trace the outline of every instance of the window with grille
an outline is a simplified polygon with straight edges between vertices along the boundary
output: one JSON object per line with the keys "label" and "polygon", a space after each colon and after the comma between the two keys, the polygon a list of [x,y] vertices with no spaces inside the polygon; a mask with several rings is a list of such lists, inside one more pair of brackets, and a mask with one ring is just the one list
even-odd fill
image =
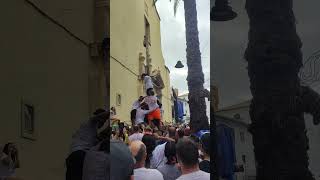
{"label": "window with grille", "polygon": [[122,99],[121,94],[117,94],[116,97],[116,102],[117,106],[121,106],[121,103]]}
{"label": "window with grille", "polygon": [[21,136],[28,139],[35,140],[36,138],[35,117],[35,109],[34,105],[27,101],[23,100],[21,106]]}
{"label": "window with grille", "polygon": [[151,45],[151,41],[150,30],[150,26],[149,22],[145,16],[144,20],[145,18],[145,36],[147,39],[147,43],[148,41],[149,45]]}

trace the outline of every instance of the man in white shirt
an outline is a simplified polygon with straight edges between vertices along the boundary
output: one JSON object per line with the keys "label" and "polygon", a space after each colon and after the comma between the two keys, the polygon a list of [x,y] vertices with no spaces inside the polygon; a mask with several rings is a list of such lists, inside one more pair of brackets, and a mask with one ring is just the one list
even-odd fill
{"label": "man in white shirt", "polygon": [[143,96],[140,96],[138,100],[134,101],[134,102],[132,106],[132,110],[139,108],[141,103],[144,98]]}
{"label": "man in white shirt", "polygon": [[[165,156],[165,152],[164,154],[166,143],[159,145],[153,150],[152,155],[150,162],[150,167],[155,169],[163,165],[167,162],[167,158]],[[174,127],[169,127],[168,132],[169,138],[173,139],[177,138],[175,137],[176,133],[176,128]]]}
{"label": "man in white shirt", "polygon": [[134,102],[132,106],[131,115],[131,120],[133,126],[135,124],[136,116],[137,109],[140,107],[142,102],[144,98],[143,96],[140,96],[139,99]]}
{"label": "man in white shirt", "polygon": [[147,90],[155,88],[153,86],[152,78],[147,74],[142,74],[142,76],[141,76],[144,81],[145,86],[145,90],[147,93]]}
{"label": "man in white shirt", "polygon": [[210,180],[210,174],[200,170],[199,167],[199,160],[198,162],[199,155],[197,145],[190,139],[185,137],[181,139],[177,142],[176,148],[176,152],[179,165],[180,165],[182,174],[177,180]]}
{"label": "man in white shirt", "polygon": [[137,126],[133,126],[133,131],[134,133],[133,134],[129,136],[129,140],[130,142],[137,141],[142,141],[143,135],[144,134],[139,132],[139,127]]}
{"label": "man in white shirt", "polygon": [[150,112],[148,115],[149,126],[152,123],[159,128],[160,128],[161,116],[161,111],[159,107],[158,100],[158,99],[155,95],[154,88],[153,84],[152,79],[149,75],[145,74],[143,74],[142,77],[144,80],[145,88],[147,96],[145,97],[144,102],[148,104],[149,108],[150,109],[154,109],[154,111]]}
{"label": "man in white shirt", "polygon": [[136,161],[134,169],[134,180],[164,180],[163,177],[163,176],[158,170],[154,169],[146,169],[145,167],[145,163],[147,155],[146,146],[140,141],[133,141],[130,145],[130,150]]}
{"label": "man in white shirt", "polygon": [[142,103],[141,107],[139,107],[136,111],[136,116],[134,124],[136,125],[140,125],[140,124],[144,123],[145,116],[151,112],[153,112],[155,110],[153,106],[153,109],[150,109],[150,107],[148,111],[147,108],[148,110],[148,105],[146,103]]}

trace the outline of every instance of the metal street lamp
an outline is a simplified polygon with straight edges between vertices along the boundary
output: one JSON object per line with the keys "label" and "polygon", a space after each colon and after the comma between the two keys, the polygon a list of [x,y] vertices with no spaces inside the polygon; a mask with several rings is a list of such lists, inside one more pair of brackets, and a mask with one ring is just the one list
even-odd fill
{"label": "metal street lamp", "polygon": [[183,68],[184,66],[181,61],[178,61],[176,65],[175,64],[175,68]]}
{"label": "metal street lamp", "polygon": [[233,11],[231,6],[229,6],[228,0],[216,0],[215,2],[215,6],[211,8],[210,19],[212,21],[227,21],[232,20],[237,17],[237,13]]}

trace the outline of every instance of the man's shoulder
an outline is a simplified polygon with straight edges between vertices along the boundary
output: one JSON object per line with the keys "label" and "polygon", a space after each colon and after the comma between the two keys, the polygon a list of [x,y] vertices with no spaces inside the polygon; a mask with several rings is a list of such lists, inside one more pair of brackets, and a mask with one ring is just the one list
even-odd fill
{"label": "man's shoulder", "polygon": [[158,170],[156,169],[147,169],[150,171],[150,175],[151,174],[155,177],[163,177],[162,173]]}
{"label": "man's shoulder", "polygon": [[162,143],[164,144],[157,145],[154,150],[152,154],[156,154],[156,153],[164,151],[162,152],[164,152],[165,147],[166,143]]}
{"label": "man's shoulder", "polygon": [[200,171],[195,172],[193,173],[180,176],[177,180],[187,180],[191,179],[196,178],[203,180],[209,180],[210,178],[210,174],[206,172],[200,170]]}
{"label": "man's shoulder", "polygon": [[164,143],[163,143],[157,146],[156,148],[159,150],[164,150],[167,142],[166,142]]}
{"label": "man's shoulder", "polygon": [[169,168],[170,170],[171,168],[169,165],[165,164],[160,166],[157,168],[158,171],[163,172],[167,172]]}
{"label": "man's shoulder", "polygon": [[144,174],[147,175],[147,174],[153,176],[157,177],[160,176],[162,177],[162,175],[160,171],[156,169],[150,169],[142,168],[140,169],[135,169],[136,172],[139,172]]}
{"label": "man's shoulder", "polygon": [[199,171],[205,176],[209,176],[210,178],[210,173],[205,172],[203,171]]}

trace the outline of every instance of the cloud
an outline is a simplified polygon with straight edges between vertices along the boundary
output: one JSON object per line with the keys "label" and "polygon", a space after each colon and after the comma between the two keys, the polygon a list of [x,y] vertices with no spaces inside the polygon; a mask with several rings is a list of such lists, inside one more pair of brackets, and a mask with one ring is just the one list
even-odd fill
{"label": "cloud", "polygon": [[183,69],[176,69],[172,71],[171,70],[171,75],[174,76],[185,76],[186,78],[188,71],[186,68],[181,68]]}
{"label": "cloud", "polygon": [[[174,16],[173,9],[173,3],[167,0],[162,0],[157,2],[157,8],[159,12],[161,19],[162,51],[167,65],[171,72],[170,75],[171,82],[171,86],[178,88],[182,92],[187,92],[188,90],[186,78],[187,77],[186,52],[185,26],[184,11],[184,5],[182,0],[179,5],[176,16]],[[210,79],[210,22],[209,18],[210,10],[210,0],[202,0],[197,2],[198,24],[199,34],[200,48],[202,60],[203,71],[205,75],[205,79]],[[174,68],[175,64],[179,59],[186,67],[182,69],[178,69]],[[210,87],[210,80],[206,80],[205,87]]]}

